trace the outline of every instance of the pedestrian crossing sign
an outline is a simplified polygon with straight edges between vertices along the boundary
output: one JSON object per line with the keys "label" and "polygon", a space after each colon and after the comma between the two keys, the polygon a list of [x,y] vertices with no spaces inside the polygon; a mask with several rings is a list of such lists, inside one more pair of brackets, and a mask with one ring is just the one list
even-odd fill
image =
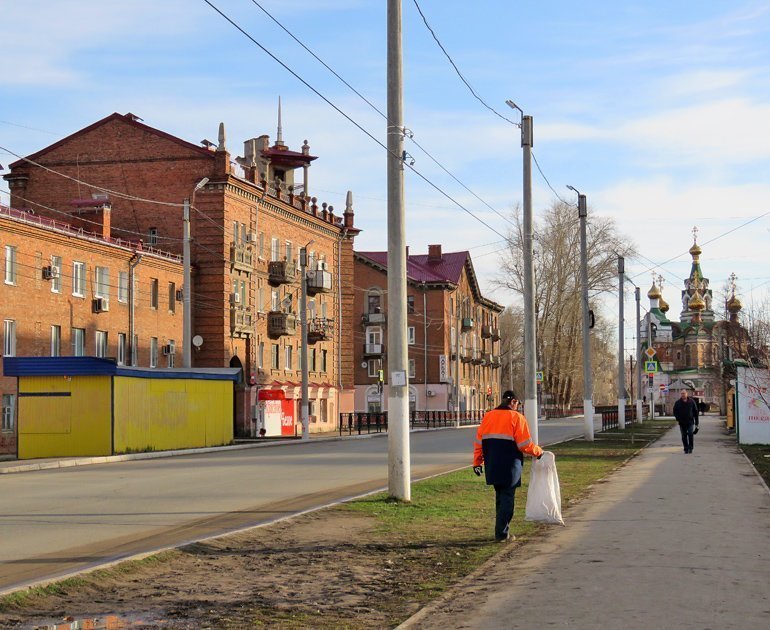
{"label": "pedestrian crossing sign", "polygon": [[653,373],[657,373],[658,371],[658,365],[656,361],[646,361],[645,364],[645,370],[648,374]]}

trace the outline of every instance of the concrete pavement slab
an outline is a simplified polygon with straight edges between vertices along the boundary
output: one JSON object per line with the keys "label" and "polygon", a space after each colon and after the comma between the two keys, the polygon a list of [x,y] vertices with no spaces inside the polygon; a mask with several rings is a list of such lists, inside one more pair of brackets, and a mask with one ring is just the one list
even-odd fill
{"label": "concrete pavement slab", "polygon": [[767,488],[737,447],[733,436],[725,436],[719,418],[704,416],[693,454],[684,454],[677,426],[597,487],[595,493],[565,514],[566,528],[556,527],[541,541],[522,547],[511,545],[448,594],[404,623],[403,628],[516,628],[535,627],[604,628],[742,628],[770,628],[770,497]]}

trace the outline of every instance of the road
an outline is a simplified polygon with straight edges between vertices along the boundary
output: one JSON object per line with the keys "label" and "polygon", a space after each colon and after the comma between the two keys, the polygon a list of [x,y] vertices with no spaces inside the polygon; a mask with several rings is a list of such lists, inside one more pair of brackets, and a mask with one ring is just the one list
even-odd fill
{"label": "road", "polygon": [[[0,479],[2,537],[0,541],[0,593],[120,559],[267,522],[387,486],[387,440],[384,435],[366,439],[324,440],[149,460],[141,460],[3,475]],[[412,479],[416,479],[469,465],[475,427],[411,433]],[[582,418],[540,423],[541,444],[549,444],[582,434]]]}

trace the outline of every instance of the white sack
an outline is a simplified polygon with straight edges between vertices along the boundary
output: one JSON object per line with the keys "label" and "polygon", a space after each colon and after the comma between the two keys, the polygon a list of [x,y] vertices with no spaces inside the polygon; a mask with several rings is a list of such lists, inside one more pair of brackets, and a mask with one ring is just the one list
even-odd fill
{"label": "white sack", "polygon": [[527,495],[525,520],[564,525],[561,513],[561,497],[557,472],[555,462],[555,455],[551,452],[545,451],[540,459],[533,459]]}

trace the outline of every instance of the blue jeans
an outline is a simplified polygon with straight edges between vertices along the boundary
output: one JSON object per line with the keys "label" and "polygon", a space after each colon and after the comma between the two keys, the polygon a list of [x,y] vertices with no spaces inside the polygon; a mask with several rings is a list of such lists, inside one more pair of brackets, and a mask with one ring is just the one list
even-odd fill
{"label": "blue jeans", "polygon": [[694,441],[693,431],[694,429],[694,423],[691,423],[685,424],[679,424],[680,431],[682,439],[683,445],[685,451],[693,451]]}
{"label": "blue jeans", "polygon": [[494,485],[496,496],[495,538],[499,540],[507,538],[509,531],[509,526],[513,516],[515,493],[516,487],[505,485]]}

